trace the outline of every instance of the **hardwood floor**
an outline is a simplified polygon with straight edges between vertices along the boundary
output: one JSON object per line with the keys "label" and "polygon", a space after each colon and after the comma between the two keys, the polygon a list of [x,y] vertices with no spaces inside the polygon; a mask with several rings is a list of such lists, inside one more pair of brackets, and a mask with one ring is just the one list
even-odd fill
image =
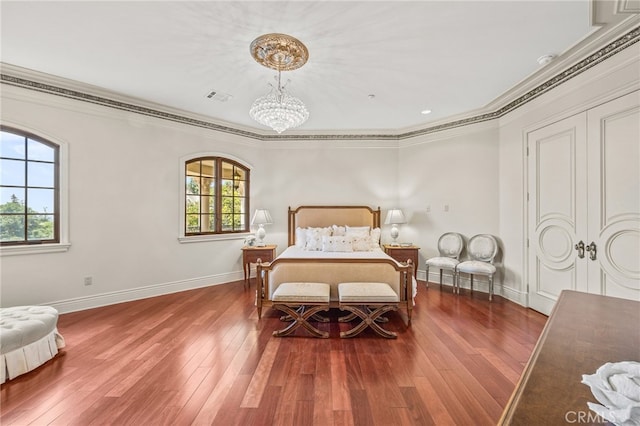
{"label": "hardwood floor", "polygon": [[404,312],[387,314],[390,320],[384,327],[399,334],[396,340],[383,339],[369,330],[352,339],[339,339],[339,331],[350,327],[335,321],[340,311],[330,311],[332,322],[317,327],[331,332],[330,339],[311,338],[299,327],[295,337],[273,338],[272,331],[283,327],[277,312],[266,308],[260,321],[254,306],[255,282],[248,291],[241,281],[59,316],[59,328],[68,346],[55,358],[39,369],[1,385],[1,425],[187,425],[191,424],[242,425],[491,425],[497,422],[546,321],[545,316],[498,297],[490,304],[485,293],[453,295],[450,288],[433,285],[428,289],[420,282],[411,328],[405,328]]}

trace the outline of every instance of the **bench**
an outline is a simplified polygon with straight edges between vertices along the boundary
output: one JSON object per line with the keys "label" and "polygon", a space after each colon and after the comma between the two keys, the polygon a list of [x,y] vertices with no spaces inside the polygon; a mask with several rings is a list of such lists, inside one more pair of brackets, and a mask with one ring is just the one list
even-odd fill
{"label": "bench", "polygon": [[339,318],[339,322],[349,322],[358,317],[362,319],[360,323],[349,330],[340,333],[340,338],[349,338],[357,335],[369,327],[380,336],[387,338],[397,338],[396,333],[384,329],[378,323],[387,319],[380,316],[387,312],[398,310],[399,299],[398,294],[386,283],[360,282],[348,282],[338,284],[339,302],[339,309],[351,312],[351,314]]}
{"label": "bench", "polygon": [[19,306],[0,309],[0,383],[4,383],[7,379],[13,379],[38,367],[57,355],[59,349],[65,346],[64,339],[57,331],[58,310],[49,306]]}
{"label": "bench", "polygon": [[325,283],[305,282],[289,282],[285,283],[281,283],[274,292],[272,297],[273,307],[287,314],[280,319],[285,320],[292,321],[292,323],[282,330],[274,331],[273,335],[279,337],[288,335],[301,326],[310,332],[313,336],[323,338],[329,338],[329,333],[318,329],[309,323],[309,319],[313,317],[316,321],[328,322],[328,318],[322,318],[317,315],[320,311],[328,311],[330,303],[330,285]]}

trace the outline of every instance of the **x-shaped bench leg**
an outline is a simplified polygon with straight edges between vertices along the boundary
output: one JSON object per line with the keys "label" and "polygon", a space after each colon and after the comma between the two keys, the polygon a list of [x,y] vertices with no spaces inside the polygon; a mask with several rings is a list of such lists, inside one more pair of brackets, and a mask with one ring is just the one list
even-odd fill
{"label": "x-shaped bench leg", "polygon": [[310,332],[313,336],[323,338],[329,338],[329,333],[318,329],[310,324],[308,320],[320,311],[328,311],[329,309],[328,305],[311,306],[307,306],[304,308],[295,310],[290,306],[282,304],[274,304],[273,308],[280,310],[289,315],[282,318],[289,318],[293,321],[288,326],[281,330],[274,331],[272,336],[280,337],[289,335],[300,326],[302,326]]}
{"label": "x-shaped bench leg", "polygon": [[[317,322],[321,322],[325,323],[331,321],[328,317],[320,315],[316,313],[311,316],[312,319]],[[284,315],[280,317],[280,321],[287,321],[285,322],[293,321],[296,319],[290,315]],[[303,314],[307,307],[306,305],[301,305],[298,309],[294,310],[299,314]]]}
{"label": "x-shaped bench leg", "polygon": [[396,333],[384,329],[378,325],[376,321],[380,315],[390,311],[395,311],[399,308],[395,305],[383,305],[372,311],[368,306],[341,305],[338,307],[342,310],[346,310],[352,313],[340,319],[342,323],[347,318],[355,319],[357,316],[363,320],[351,329],[340,333],[341,338],[347,338],[355,336],[362,332],[366,327],[371,327],[374,332],[383,337],[388,338],[395,338],[397,337]]}
{"label": "x-shaped bench leg", "polygon": [[[338,317],[338,321],[341,322],[350,322],[358,317],[359,316],[353,313],[351,313],[344,316]],[[386,323],[389,321],[387,317],[378,316],[375,321],[378,323]],[[363,309],[370,315],[373,311],[369,306],[363,306]]]}

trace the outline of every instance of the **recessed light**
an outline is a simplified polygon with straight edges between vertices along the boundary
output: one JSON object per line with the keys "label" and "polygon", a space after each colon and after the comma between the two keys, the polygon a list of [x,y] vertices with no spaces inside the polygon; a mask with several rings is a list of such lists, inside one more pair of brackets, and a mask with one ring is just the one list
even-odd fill
{"label": "recessed light", "polygon": [[375,98],[375,94],[369,94],[368,97],[369,99],[373,99]]}
{"label": "recessed light", "polygon": [[545,65],[549,63],[554,59],[555,59],[556,55],[552,54],[546,54],[548,55],[544,55],[538,58],[537,61],[540,65]]}
{"label": "recessed light", "polygon": [[424,109],[426,110],[422,110],[421,113],[421,114],[426,115],[431,113],[432,111],[430,109]]}

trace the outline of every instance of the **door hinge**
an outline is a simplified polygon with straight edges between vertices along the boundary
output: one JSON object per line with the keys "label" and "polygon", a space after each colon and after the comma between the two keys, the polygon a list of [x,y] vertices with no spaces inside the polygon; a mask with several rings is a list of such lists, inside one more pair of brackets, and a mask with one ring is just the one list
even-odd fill
{"label": "door hinge", "polygon": [[526,151],[526,155],[529,156],[529,147],[527,144]]}

